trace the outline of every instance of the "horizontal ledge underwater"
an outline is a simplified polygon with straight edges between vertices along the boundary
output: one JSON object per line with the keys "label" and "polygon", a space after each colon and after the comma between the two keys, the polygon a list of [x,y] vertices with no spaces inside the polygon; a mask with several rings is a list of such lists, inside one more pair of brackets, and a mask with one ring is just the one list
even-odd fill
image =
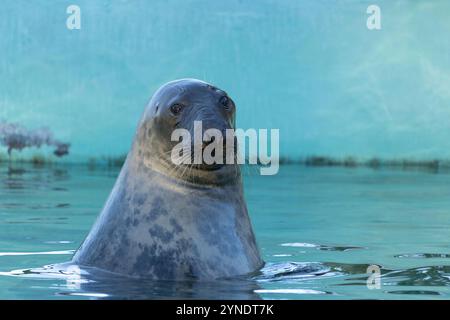
{"label": "horizontal ledge underwater", "polygon": [[[441,171],[450,171],[450,159],[441,159],[437,158],[433,159],[396,158],[362,157],[359,158],[354,156],[339,157],[311,155],[303,157],[291,157],[283,156],[279,158],[279,165],[300,165],[308,167],[338,167],[353,168],[364,167],[376,169],[381,168],[388,168],[405,170],[409,169],[413,170],[416,169],[436,172]],[[126,154],[115,156],[87,157],[71,157],[71,159],[61,159],[54,156],[45,156],[41,154],[35,154],[22,157],[16,154],[9,159],[8,154],[0,152],[0,165],[25,164],[30,164],[38,167],[42,166],[63,165],[86,166],[90,168],[103,167],[116,168],[122,166],[126,159]],[[248,158],[245,165],[252,165],[261,166],[260,162],[253,159],[253,162],[257,162],[257,164],[248,164]]]}

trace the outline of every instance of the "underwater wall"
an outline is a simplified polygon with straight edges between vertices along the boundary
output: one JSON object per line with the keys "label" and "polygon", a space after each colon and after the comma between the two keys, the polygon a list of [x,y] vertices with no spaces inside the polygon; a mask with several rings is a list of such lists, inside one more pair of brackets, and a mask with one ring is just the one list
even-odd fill
{"label": "underwater wall", "polygon": [[[195,0],[125,0],[107,1],[93,0],[50,1],[3,0],[0,5],[0,119],[21,124],[30,128],[48,126],[58,138],[71,143],[71,153],[68,158],[75,161],[104,156],[117,156],[127,152],[138,121],[149,98],[161,84],[177,78],[194,77],[210,82],[226,90],[234,99],[238,108],[237,123],[240,128],[279,128],[281,155],[293,157],[321,154],[339,157],[347,155],[362,157],[450,157],[450,1],[412,1],[229,0],[225,1]],[[381,7],[381,30],[368,30],[366,9],[371,3]],[[77,4],[81,10],[81,29],[69,30],[66,25],[68,5]]]}

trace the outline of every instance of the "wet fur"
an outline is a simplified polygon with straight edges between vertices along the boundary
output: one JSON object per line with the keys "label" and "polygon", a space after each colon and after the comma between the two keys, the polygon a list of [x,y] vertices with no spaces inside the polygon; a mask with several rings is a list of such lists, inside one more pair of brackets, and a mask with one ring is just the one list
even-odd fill
{"label": "wet fur", "polygon": [[[251,273],[262,267],[263,263],[258,250],[246,207],[239,168],[235,166],[211,172],[205,172],[198,170],[180,170],[162,165],[152,155],[165,154],[167,150],[155,130],[163,123],[156,123],[161,101],[157,93],[150,103],[139,126],[131,151],[102,212],[88,236],[73,258],[73,262],[135,277],[148,277],[154,279],[216,279]],[[180,92],[195,96],[197,91],[205,97],[215,100],[215,93],[208,95],[208,90],[219,90],[198,80],[182,80],[166,90],[159,90],[160,95],[176,95]]]}

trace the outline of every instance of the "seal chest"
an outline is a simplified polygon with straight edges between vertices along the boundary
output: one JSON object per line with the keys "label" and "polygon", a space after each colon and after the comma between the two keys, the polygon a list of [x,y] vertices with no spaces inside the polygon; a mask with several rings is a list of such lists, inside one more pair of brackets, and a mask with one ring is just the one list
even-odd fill
{"label": "seal chest", "polygon": [[234,129],[235,105],[225,92],[201,81],[192,79],[184,79],[170,82],[159,89],[152,98],[139,124],[130,152],[113,189],[100,215],[86,239],[74,256],[73,261],[80,265],[95,267],[126,275],[159,279],[214,279],[246,274],[256,271],[263,265],[251,226],[243,193],[239,167],[235,164],[214,165],[203,163],[196,165],[174,164],[170,156],[176,142],[171,141],[171,131],[180,128],[193,132],[193,121],[203,121],[204,127],[220,130]]}

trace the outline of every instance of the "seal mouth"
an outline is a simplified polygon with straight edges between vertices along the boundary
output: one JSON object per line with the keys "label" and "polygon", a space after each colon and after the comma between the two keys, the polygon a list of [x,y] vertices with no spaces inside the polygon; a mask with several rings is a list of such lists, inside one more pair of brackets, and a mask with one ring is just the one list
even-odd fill
{"label": "seal mouth", "polygon": [[183,167],[187,167],[189,168],[198,170],[203,171],[215,171],[219,170],[225,166],[225,164],[182,164]]}
{"label": "seal mouth", "polygon": [[[187,170],[194,169],[200,171],[209,171],[207,172],[218,171],[226,166],[230,166],[235,164],[237,152],[237,147],[235,144],[231,149],[228,144],[224,140],[221,150],[221,154],[219,158],[213,159],[212,163],[205,160],[204,156],[205,148],[216,140],[214,138],[209,141],[205,142],[200,146],[201,154],[201,158],[197,160],[195,153],[191,151],[186,154],[187,158],[184,159],[189,159],[189,163],[183,162],[178,164],[178,166],[181,166]],[[211,151],[211,157],[216,157],[216,148]],[[190,150],[196,150],[196,145],[192,143]],[[233,162],[227,163],[228,158],[233,159]]]}

